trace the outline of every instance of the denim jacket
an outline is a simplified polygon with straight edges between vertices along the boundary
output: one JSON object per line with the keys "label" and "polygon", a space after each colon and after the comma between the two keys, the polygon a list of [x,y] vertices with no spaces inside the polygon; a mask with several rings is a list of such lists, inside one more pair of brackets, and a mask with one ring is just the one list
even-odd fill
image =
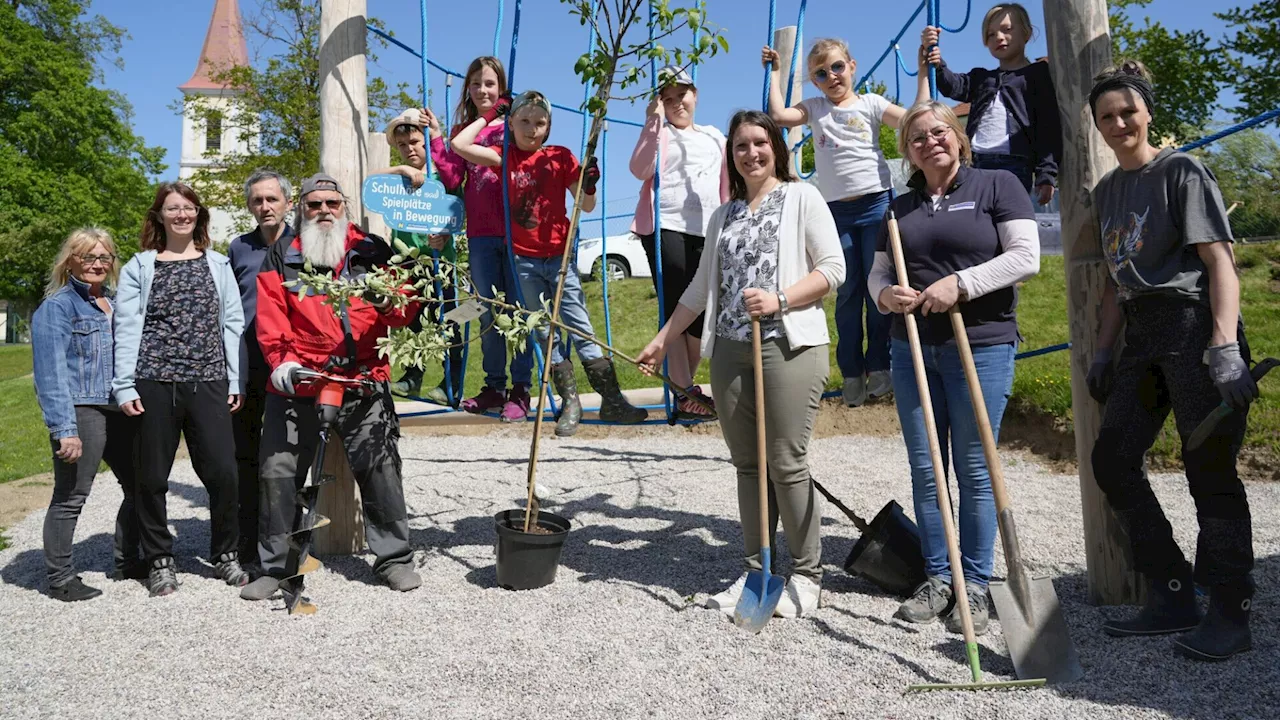
{"label": "denim jacket", "polygon": [[[135,375],[147,309],[147,304],[158,252],[150,250],[137,253],[122,269],[117,293],[115,319],[115,375],[111,386],[117,404],[123,404],[139,398],[135,385]],[[223,333],[223,344],[227,370],[228,393],[242,394],[239,372],[239,345],[244,326],[244,318],[237,282],[227,256],[207,248],[204,253],[210,267],[211,275],[220,301],[219,318]]]}
{"label": "denim jacket", "polygon": [[34,378],[37,397],[50,436],[53,440],[78,436],[75,405],[110,405],[113,370],[113,349],[111,320],[89,294],[89,285],[71,276],[66,285],[42,303],[33,315],[32,330]]}

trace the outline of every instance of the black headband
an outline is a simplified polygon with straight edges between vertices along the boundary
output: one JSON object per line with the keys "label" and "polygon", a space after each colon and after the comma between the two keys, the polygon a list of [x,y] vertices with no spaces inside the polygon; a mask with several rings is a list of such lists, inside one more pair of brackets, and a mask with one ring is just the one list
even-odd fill
{"label": "black headband", "polygon": [[1090,108],[1096,124],[1096,105],[1099,98],[1105,93],[1116,90],[1129,89],[1137,93],[1143,100],[1149,113],[1154,114],[1154,92],[1152,84],[1141,75],[1128,73],[1122,70],[1096,83],[1090,93],[1089,100]]}

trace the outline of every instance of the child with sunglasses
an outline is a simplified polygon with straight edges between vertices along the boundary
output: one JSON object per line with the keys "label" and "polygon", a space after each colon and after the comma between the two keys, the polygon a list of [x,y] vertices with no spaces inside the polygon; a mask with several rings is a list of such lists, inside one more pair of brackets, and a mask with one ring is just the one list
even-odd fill
{"label": "child with sunglasses", "polygon": [[1004,169],[1012,172],[1041,206],[1052,202],[1056,189],[1058,165],[1062,156],[1062,135],[1055,90],[1047,61],[1031,62],[1025,54],[1026,45],[1034,36],[1034,28],[1024,7],[1016,2],[994,5],[986,14],[982,25],[983,43],[999,64],[997,69],[975,68],[966,73],[954,73],[943,61],[939,47],[940,28],[926,26],[921,37],[921,53],[927,53],[927,61],[937,67],[936,81],[940,93],[954,100],[971,103],[966,130],[971,143],[975,168]]}
{"label": "child with sunglasses", "polygon": [[[808,77],[823,95],[785,106],[778,52],[766,46],[762,51],[762,64],[771,70],[769,114],[781,127],[809,126],[813,139],[817,184],[836,222],[847,266],[847,279],[838,291],[835,313],[838,338],[836,359],[844,380],[843,394],[846,405],[856,407],[873,398],[891,393],[889,317],[880,313],[868,291],[867,279],[872,267],[881,220],[889,204],[890,171],[880,148],[880,124],[897,129],[906,110],[878,94],[855,92],[856,65],[844,40],[824,38],[814,44],[807,56]],[[927,73],[919,74],[916,102],[928,99]],[[864,355],[863,344],[864,306],[867,344]]]}

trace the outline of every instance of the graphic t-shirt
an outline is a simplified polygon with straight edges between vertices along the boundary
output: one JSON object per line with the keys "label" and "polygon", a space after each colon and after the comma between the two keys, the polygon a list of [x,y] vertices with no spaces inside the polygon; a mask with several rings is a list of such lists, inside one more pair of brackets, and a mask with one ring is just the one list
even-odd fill
{"label": "graphic t-shirt", "polygon": [[[465,182],[463,194],[467,233],[471,237],[500,237],[505,236],[501,187],[499,178],[500,168],[480,165],[464,160],[445,144],[443,138],[436,138],[431,141],[431,154],[441,181],[451,192]],[[502,149],[504,126],[499,124],[482,129],[475,142],[477,146],[493,148],[500,153]]]}
{"label": "graphic t-shirt", "polygon": [[1121,302],[1152,293],[1209,304],[1208,278],[1195,244],[1233,240],[1223,200],[1214,175],[1198,159],[1166,147],[1146,166],[1130,172],[1117,167],[1099,181],[1092,194],[1101,233],[1102,250]]}
{"label": "graphic t-shirt", "polygon": [[883,191],[891,187],[892,181],[888,167],[879,148],[879,136],[884,112],[892,103],[878,94],[861,94],[847,107],[837,107],[824,96],[805,99],[798,104],[805,107],[809,118],[808,123],[813,136],[818,187],[827,202]]}
{"label": "graphic t-shirt", "polygon": [[569,221],[566,209],[566,194],[570,186],[577,182],[580,169],[578,161],[571,151],[565,147],[550,145],[533,152],[522,151],[512,143],[508,150],[512,242],[516,255],[540,258],[561,256],[568,237]]}

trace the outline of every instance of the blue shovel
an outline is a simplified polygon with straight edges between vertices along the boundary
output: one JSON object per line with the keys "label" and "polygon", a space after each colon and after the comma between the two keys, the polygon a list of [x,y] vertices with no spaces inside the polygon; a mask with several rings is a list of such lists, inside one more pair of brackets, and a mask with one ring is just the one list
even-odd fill
{"label": "blue shovel", "polygon": [[769,538],[768,472],[766,443],[765,404],[760,325],[758,317],[752,317],[752,345],[755,380],[758,488],[760,513],[760,557],[762,569],[749,572],[741,595],[735,609],[734,620],[736,625],[751,632],[760,632],[773,615],[781,597],[784,587],[783,578],[771,574],[772,559]]}

